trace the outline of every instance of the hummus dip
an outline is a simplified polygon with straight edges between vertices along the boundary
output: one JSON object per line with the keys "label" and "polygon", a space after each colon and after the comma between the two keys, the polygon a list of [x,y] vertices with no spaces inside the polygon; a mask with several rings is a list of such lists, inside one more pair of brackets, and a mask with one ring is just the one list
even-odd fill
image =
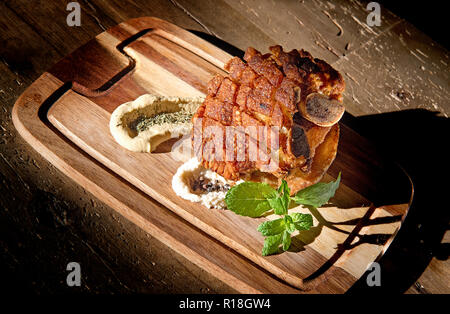
{"label": "hummus dip", "polygon": [[172,179],[172,187],[176,194],[182,198],[193,202],[197,202],[201,203],[208,208],[222,209],[226,209],[225,197],[228,190],[233,186],[244,181],[237,181],[237,182],[228,180],[208,169],[204,168],[196,158],[191,158],[181,166],[178,169]]}

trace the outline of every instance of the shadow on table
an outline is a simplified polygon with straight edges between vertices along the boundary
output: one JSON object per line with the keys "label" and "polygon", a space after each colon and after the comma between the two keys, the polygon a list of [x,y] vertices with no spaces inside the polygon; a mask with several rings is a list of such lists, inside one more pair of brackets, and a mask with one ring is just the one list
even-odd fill
{"label": "shadow on table", "polygon": [[356,117],[346,114],[342,122],[373,142],[386,155],[400,164],[411,177],[414,185],[415,192],[413,204],[398,234],[386,253],[379,261],[381,268],[381,287],[368,287],[366,281],[367,273],[348,291],[352,293],[364,292],[369,289],[373,292],[404,292],[418,279],[434,256],[439,259],[447,259],[449,255],[449,243],[441,243],[444,234],[449,227],[449,219],[448,200],[443,197],[449,195],[447,179],[447,171],[449,158],[446,154],[448,144],[449,126],[449,119],[438,116],[438,112],[434,112],[423,109],[412,109],[403,111]]}
{"label": "shadow on table", "polygon": [[189,30],[189,33],[190,32],[212,44],[228,53],[233,56],[237,56],[241,58],[243,58],[244,54],[244,52],[238,48],[214,36],[200,31],[193,30]]}
{"label": "shadow on table", "polygon": [[[402,293],[414,284],[426,268],[433,257],[442,260],[448,259],[450,254],[450,243],[441,243],[444,234],[449,228],[449,219],[448,200],[443,197],[450,194],[448,179],[449,157],[446,153],[449,141],[447,137],[450,135],[450,123],[448,118],[438,116],[439,112],[434,112],[423,109],[412,109],[403,111],[355,117],[347,113],[343,117],[342,122],[360,134],[373,142],[386,157],[399,163],[411,177],[414,185],[415,192],[413,204],[399,232],[387,251],[379,261],[381,268],[381,287],[369,287],[366,280],[368,271],[349,289],[348,293]],[[190,31],[196,35],[206,40],[234,56],[243,57],[244,52],[237,48],[211,35],[196,31]],[[359,239],[364,242],[377,244],[379,239],[368,239]]]}

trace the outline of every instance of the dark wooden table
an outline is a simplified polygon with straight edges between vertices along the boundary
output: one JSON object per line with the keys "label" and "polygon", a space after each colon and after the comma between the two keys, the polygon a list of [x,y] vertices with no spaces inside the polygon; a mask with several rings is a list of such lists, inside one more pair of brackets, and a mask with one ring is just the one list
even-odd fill
{"label": "dark wooden table", "polygon": [[[128,19],[143,16],[156,16],[193,31],[202,32],[203,36],[215,36],[241,50],[250,45],[266,52],[269,45],[279,43],[288,49],[304,48],[315,56],[326,60],[343,73],[347,84],[345,103],[349,115],[346,119],[357,131],[370,138],[413,174],[417,190],[431,192],[429,180],[443,175],[446,160],[440,147],[447,145],[450,86],[450,59],[448,51],[405,20],[382,8],[380,26],[367,27],[366,2],[348,1],[265,1],[125,0],[99,0],[79,1],[82,10],[80,26],[69,27],[66,22],[68,1],[7,0],[0,3],[0,260],[2,285],[10,291],[45,293],[229,293],[233,290],[118,215],[62,174],[40,156],[17,134],[11,121],[11,109],[18,96],[42,73],[60,59],[106,29]],[[397,291],[411,293],[450,293],[450,277],[448,217],[446,205],[427,207],[412,215],[408,234],[402,237],[417,240],[418,245],[406,241],[386,264],[409,256],[413,265],[418,260],[419,264],[404,275],[404,282]],[[82,269],[82,286],[73,288],[66,286],[67,264],[72,261],[79,262]],[[400,269],[409,265],[390,265]]]}

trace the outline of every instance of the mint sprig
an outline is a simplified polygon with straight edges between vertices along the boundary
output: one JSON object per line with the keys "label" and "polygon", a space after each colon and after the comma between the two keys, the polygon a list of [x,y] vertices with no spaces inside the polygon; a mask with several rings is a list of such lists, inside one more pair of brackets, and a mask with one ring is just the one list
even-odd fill
{"label": "mint sprig", "polygon": [[282,243],[282,250],[287,251],[291,244],[291,234],[296,230],[302,231],[303,230],[308,230],[313,224],[313,222],[311,214],[292,213],[293,214],[287,214],[280,218],[270,221],[266,221],[259,225],[257,230],[260,231],[263,236],[266,236],[262,253],[263,256],[273,254],[279,251],[279,247]]}
{"label": "mint sprig", "polygon": [[340,184],[341,174],[339,173],[338,178],[334,181],[327,183],[318,183],[297,192],[295,196],[291,197],[289,188],[287,183],[284,179],[277,191],[265,183],[245,182],[235,186],[227,192],[225,199],[228,209],[240,215],[252,217],[259,217],[273,208],[275,214],[282,216],[281,218],[261,223],[257,229],[265,238],[262,254],[264,256],[270,255],[278,252],[281,245],[284,252],[287,251],[291,244],[291,234],[295,231],[309,230],[313,224],[312,214],[294,213],[288,214],[289,207],[291,200],[298,204],[309,206],[317,208],[322,206],[328,202],[330,198],[334,196],[336,191]]}
{"label": "mint sprig", "polygon": [[262,251],[262,255],[265,256],[273,254],[278,252],[280,244],[282,243],[283,239],[283,233],[278,233],[280,234],[270,235],[272,236],[267,236],[264,241],[264,245]]}
{"label": "mint sprig", "polygon": [[324,183],[320,182],[299,191],[292,199],[298,204],[312,206],[316,208],[320,207],[327,203],[330,198],[334,196],[336,191],[339,186],[341,177],[341,173],[340,172],[336,181],[332,181],[328,183]]}
{"label": "mint sprig", "polygon": [[228,191],[226,195],[225,200],[227,207],[237,214],[252,217],[258,217],[273,208],[269,201],[277,195],[277,191],[269,185],[264,183],[248,182],[244,182],[235,186]]}
{"label": "mint sprig", "polygon": [[263,222],[259,225],[257,230],[264,236],[270,236],[275,235],[281,233],[286,229],[285,225],[285,221],[282,217],[278,219]]}
{"label": "mint sprig", "polygon": [[270,198],[268,200],[269,203],[274,210],[275,214],[279,215],[283,215],[287,213],[290,202],[290,189],[287,184],[288,183],[284,180],[283,179],[282,183],[274,195]]}
{"label": "mint sprig", "polygon": [[293,213],[289,216],[292,217],[292,223],[295,229],[300,231],[303,230],[309,230],[313,223],[312,217],[310,214],[294,213]]}

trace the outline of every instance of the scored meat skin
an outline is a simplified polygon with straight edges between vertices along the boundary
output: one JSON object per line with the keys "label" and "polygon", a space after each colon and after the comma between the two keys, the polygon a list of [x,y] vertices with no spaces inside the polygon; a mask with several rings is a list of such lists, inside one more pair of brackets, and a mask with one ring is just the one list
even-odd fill
{"label": "scored meat skin", "polygon": [[[345,85],[342,76],[324,61],[314,58],[305,50],[293,50],[285,53],[280,46],[270,47],[271,53],[264,55],[252,47],[248,48],[244,56],[244,61],[237,57],[232,58],[224,67],[230,74],[226,77],[217,74],[208,84],[208,93],[204,102],[193,118],[194,128],[193,132],[194,152],[203,165],[228,179],[236,180],[255,172],[266,172],[279,179],[286,177],[294,168],[308,174],[317,147],[322,143],[333,125],[341,116],[334,114],[332,122],[321,126],[316,124],[313,116],[303,115],[300,108],[305,107],[307,96],[311,94],[319,94],[335,102],[340,106]],[[254,133],[243,130],[249,128],[277,127],[279,141],[277,147],[270,146],[270,141],[274,135],[266,129],[266,133]],[[251,158],[253,144],[258,145],[258,158]],[[234,147],[231,158],[225,158],[227,145]],[[259,147],[265,141],[269,149]],[[276,167],[268,167],[276,159]],[[212,143],[213,139],[220,138],[220,142]],[[323,120],[323,111],[319,117]],[[309,101],[313,104],[320,102]]]}

